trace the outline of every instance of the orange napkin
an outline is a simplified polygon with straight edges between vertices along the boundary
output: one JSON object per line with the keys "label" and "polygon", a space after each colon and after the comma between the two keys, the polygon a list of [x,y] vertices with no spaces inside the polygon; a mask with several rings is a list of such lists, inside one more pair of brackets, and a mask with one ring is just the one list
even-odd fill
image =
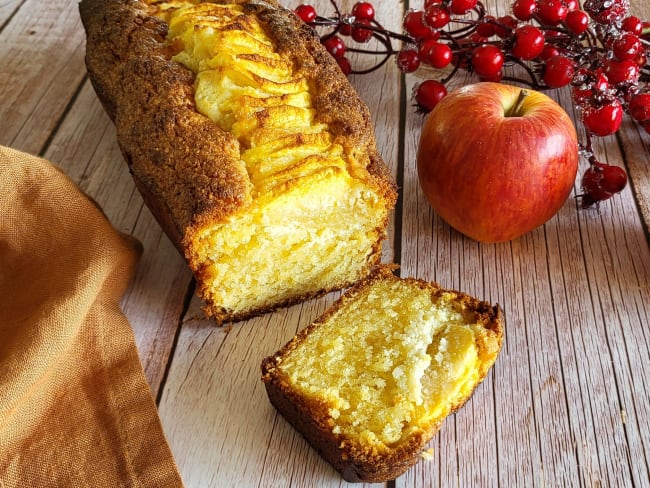
{"label": "orange napkin", "polygon": [[155,404],[138,358],[132,329],[119,307],[119,301],[127,286],[140,252],[140,246],[136,241],[115,231],[97,206],[89,199],[60,171],[46,161],[0,146],[0,487],[160,487],[183,486],[162,430]]}

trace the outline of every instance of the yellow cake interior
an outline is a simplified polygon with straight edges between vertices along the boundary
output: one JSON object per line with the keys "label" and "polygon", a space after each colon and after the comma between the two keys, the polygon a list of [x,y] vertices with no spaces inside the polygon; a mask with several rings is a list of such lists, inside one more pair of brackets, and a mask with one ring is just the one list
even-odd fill
{"label": "yellow cake interior", "polygon": [[190,2],[157,3],[158,13],[169,25],[168,43],[176,49],[174,59],[196,73],[195,98],[197,109],[235,137],[239,143],[241,163],[246,169],[251,183],[252,204],[224,221],[204,225],[193,239],[192,259],[197,262],[206,288],[200,292],[227,311],[236,312],[264,307],[268,301],[283,301],[356,280],[382,237],[387,216],[387,204],[362,170],[368,163],[368,156],[352,154],[332,133],[327,124],[319,122],[312,104],[313,88],[305,77],[296,71],[292,63],[279,55],[274,44],[254,16],[247,15],[240,6]]}
{"label": "yellow cake interior", "polygon": [[362,290],[358,298],[347,302],[284,358],[277,367],[292,389],[308,399],[326,401],[333,433],[340,434],[364,447],[381,450],[394,447],[412,434],[439,422],[468,397],[481,380],[486,368],[481,362],[486,361],[478,347],[477,335],[486,333],[481,324],[472,323],[473,316],[460,307],[455,293],[446,292],[432,300],[431,291],[396,279],[378,281]]}

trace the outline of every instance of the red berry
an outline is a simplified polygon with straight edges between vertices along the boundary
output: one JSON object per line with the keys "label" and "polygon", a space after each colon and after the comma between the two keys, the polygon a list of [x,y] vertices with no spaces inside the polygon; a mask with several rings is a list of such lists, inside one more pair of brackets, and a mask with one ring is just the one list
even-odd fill
{"label": "red berry", "polygon": [[650,119],[650,93],[639,93],[631,98],[628,105],[628,109],[631,115],[635,120],[640,121],[646,121]]}
{"label": "red berry", "polygon": [[622,83],[632,83],[636,81],[639,75],[639,66],[634,60],[625,60],[619,61],[612,59],[605,62],[605,73],[611,85],[616,85]]}
{"label": "red berry", "polygon": [[623,110],[619,101],[615,100],[603,105],[589,105],[584,109],[582,114],[584,126],[593,134],[599,136],[606,136],[615,133],[619,128],[622,122]]}
{"label": "red berry", "polygon": [[542,24],[553,26],[557,25],[565,19],[569,11],[565,4],[562,0],[540,0],[538,10],[538,16]]}
{"label": "red berry", "polygon": [[327,51],[331,54],[336,58],[344,56],[346,51],[346,47],[344,41],[340,37],[335,35],[328,38],[323,41],[323,44]]}
{"label": "red berry", "polygon": [[407,48],[408,49],[403,49],[397,54],[396,59],[397,65],[400,70],[405,73],[410,73],[418,69],[420,62],[417,51],[413,49]]}
{"label": "red berry", "polygon": [[627,175],[624,170],[619,167],[595,161],[585,172],[581,181],[583,193],[582,198],[582,207],[586,208],[597,203],[608,199],[625,188],[627,181]]}
{"label": "red berry", "polygon": [[[348,21],[341,23],[339,27],[339,34],[340,34],[344,36],[349,36],[351,35],[352,27],[351,23]],[[349,17],[345,20],[349,20],[350,18]]]}
{"label": "red berry", "polygon": [[564,36],[564,34],[557,30],[551,29],[547,30],[545,30],[545,36],[548,41],[552,42],[557,38]]}
{"label": "red berry", "polygon": [[643,47],[641,42],[637,35],[630,33],[626,33],[614,41],[613,46],[613,52],[616,57],[621,60],[634,59],[642,48]]}
{"label": "red berry", "polygon": [[452,0],[449,6],[450,12],[457,15],[461,15],[465,14],[476,7],[477,3],[477,0]]}
{"label": "red berry", "polygon": [[489,40],[487,38],[480,36],[477,32],[473,32],[468,38],[470,42],[470,43],[479,44],[485,43]]}
{"label": "red berry", "polygon": [[423,39],[428,37],[432,31],[432,29],[424,23],[424,11],[410,10],[406,15],[403,22],[404,29],[413,37],[417,39]]}
{"label": "red berry", "polygon": [[418,46],[418,55],[422,62],[429,63],[429,52],[437,42],[436,40],[431,40],[427,39],[422,41]]}
{"label": "red berry", "polygon": [[307,23],[311,23],[316,19],[317,15],[315,8],[313,6],[306,4],[302,4],[295,8],[294,12],[303,22]]}
{"label": "red berry", "polygon": [[343,73],[347,76],[348,75],[352,72],[352,69],[350,61],[345,57],[337,57],[336,60]]}
{"label": "red berry", "polygon": [[539,56],[541,60],[545,62],[547,61],[554,56],[559,55],[559,51],[554,45],[550,44],[545,44],[541,54]]}
{"label": "red berry", "polygon": [[[434,30],[430,30],[427,36],[419,39],[419,49],[422,49],[425,44],[429,47],[438,40],[441,36],[440,31]],[[424,60],[427,56],[419,55]]]}
{"label": "red berry", "polygon": [[627,183],[627,175],[623,169],[617,166],[605,165],[602,172],[601,188],[608,192],[613,194],[622,191],[625,187]]}
{"label": "red berry", "polygon": [[426,80],[415,87],[415,100],[418,105],[420,110],[424,112],[430,112],[447,93],[446,87],[438,81],[434,80]]}
{"label": "red berry", "polygon": [[357,20],[363,19],[370,20],[374,20],[375,14],[375,10],[372,4],[368,2],[357,2],[353,7],[351,13]]}
{"label": "red berry", "polygon": [[443,0],[425,0],[424,5],[424,10],[425,10],[432,6],[438,6],[442,4],[443,2]]}
{"label": "red berry", "polygon": [[450,64],[452,58],[453,52],[449,45],[441,43],[436,42],[431,46],[429,50],[427,59],[430,65],[435,68],[440,69],[445,67]]}
{"label": "red berry", "polygon": [[572,81],[575,71],[573,62],[567,57],[560,55],[556,55],[546,61],[543,76],[543,80],[549,87],[556,88],[568,85]]}
{"label": "red berry", "polygon": [[365,19],[361,19],[356,21],[351,30],[351,37],[357,42],[361,43],[365,43],[369,41],[373,36],[373,31],[364,27],[366,26],[370,27],[372,25],[370,21]]}
{"label": "red berry", "polygon": [[572,89],[572,97],[576,104],[581,105],[587,104],[591,96],[591,89],[584,89],[578,86],[574,86]]}
{"label": "red berry", "polygon": [[609,80],[600,67],[595,74],[595,79],[592,86],[592,91],[596,94],[603,94],[610,89],[610,85]]}
{"label": "red berry", "polygon": [[439,30],[429,29],[428,33],[424,39],[429,40],[435,40],[435,41],[439,40],[441,36],[441,32]]}
{"label": "red berry", "polygon": [[471,61],[474,71],[479,77],[492,78],[498,75],[500,72],[504,62],[504,53],[499,47],[489,44],[483,44],[474,49],[472,54]]}
{"label": "red berry", "polygon": [[520,20],[525,21],[530,20],[533,16],[537,10],[538,6],[536,0],[517,0],[513,3],[512,10],[515,17]]}
{"label": "red berry", "polygon": [[638,17],[634,16],[630,16],[625,18],[622,22],[621,27],[623,31],[629,32],[636,35],[641,35],[643,28],[643,24],[642,20]]}
{"label": "red berry", "polygon": [[485,15],[477,25],[475,32],[484,38],[488,38],[492,36],[496,33],[496,27],[494,23],[496,20],[494,16],[489,15]]}
{"label": "red berry", "polygon": [[583,193],[582,195],[582,207],[587,208],[601,201],[608,199],[613,195],[600,188],[600,182],[602,178],[601,172],[593,166],[590,166],[583,175],[581,183]]}
{"label": "red berry", "polygon": [[518,20],[511,16],[507,15],[506,16],[498,17],[496,20],[496,35],[503,39],[507,38],[518,25]]}
{"label": "red berry", "polygon": [[450,20],[450,16],[449,12],[445,7],[434,6],[427,9],[424,14],[424,20],[427,25],[432,28],[437,29],[441,28],[447,25]]}
{"label": "red berry", "polygon": [[581,34],[588,28],[589,22],[589,17],[587,13],[581,10],[572,10],[566,15],[565,23],[568,29],[572,32],[576,34]]}
{"label": "red berry", "polygon": [[528,24],[526,24],[516,30],[514,34],[514,43],[510,53],[516,57],[523,60],[532,60],[541,54],[544,48],[545,38],[543,32],[535,26]]}

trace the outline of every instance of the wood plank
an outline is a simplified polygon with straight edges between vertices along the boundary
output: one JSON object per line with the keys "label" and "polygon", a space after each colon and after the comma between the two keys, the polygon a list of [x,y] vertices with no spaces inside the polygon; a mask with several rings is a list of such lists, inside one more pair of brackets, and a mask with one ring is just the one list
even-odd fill
{"label": "wood plank", "polygon": [[[299,330],[316,318],[339,294],[334,293],[325,297],[241,323],[226,329],[212,327],[210,322],[195,318],[200,315],[196,299],[184,320],[159,407],[161,418],[187,487],[234,486],[343,486],[345,482],[270,405],[260,379],[261,360],[281,347]],[[369,106],[375,122],[379,150],[393,172],[397,172],[399,127],[394,121],[399,120],[400,84],[396,67],[392,64],[371,74],[351,77],[361,96]],[[401,22],[395,4],[375,4],[381,18]],[[392,262],[394,245],[392,236],[384,248],[383,260]],[[331,9],[326,0],[316,4],[321,15],[330,15]],[[342,2],[342,8],[350,10],[354,1]],[[292,8],[302,2],[295,1],[285,4]]]}
{"label": "wood plank", "polygon": [[[585,260],[589,293],[581,299],[590,298],[594,312],[594,320],[583,336],[586,346],[585,363],[590,374],[602,371],[603,381],[595,382],[592,376],[585,380],[590,386],[590,407],[595,416],[592,421],[595,434],[595,446],[598,450],[598,458],[609,482],[618,484],[622,480],[643,485],[648,483],[647,454],[644,464],[639,456],[650,439],[646,428],[636,422],[633,413],[628,419],[627,410],[633,410],[639,402],[648,402],[648,389],[646,377],[638,374],[638,367],[649,354],[647,332],[644,326],[647,322],[647,305],[650,296],[648,267],[650,263],[647,239],[629,188],[621,198],[612,199],[606,210],[579,213],[582,239],[582,250]],[[614,137],[602,141],[602,152],[615,161],[621,158]],[[633,349],[627,346],[634,343]],[[627,466],[625,460],[630,460]]]}
{"label": "wood plank", "polygon": [[20,6],[23,2],[23,0],[0,0],[0,33],[4,27],[10,20],[12,16],[16,13]]}
{"label": "wood plank", "polygon": [[[416,150],[419,140],[423,119],[411,110],[406,114],[407,127],[406,134],[404,187],[402,193],[404,204],[401,247],[402,276],[413,276],[438,282],[446,288],[459,289],[480,296],[484,296],[483,276],[480,272],[482,257],[479,251],[479,245],[452,230],[433,213],[419,186],[416,165]],[[396,481],[396,486],[491,486],[490,482],[496,478],[488,467],[496,466],[495,431],[494,419],[496,414],[492,379],[488,379],[477,390],[473,398],[457,415],[447,420],[439,433],[430,444],[434,451],[434,458],[428,462],[422,462]],[[411,84],[419,81],[411,77]],[[473,457],[479,462],[475,464],[471,462]]]}
{"label": "wood plank", "polygon": [[77,8],[77,2],[70,0],[56,0],[45,2],[34,0],[26,0],[0,33],[0,43],[3,47],[3,69],[0,73],[0,118],[3,122],[3,130],[0,134],[0,144],[35,154],[40,154],[84,76],[85,68],[83,63],[84,49],[84,36]]}
{"label": "wood plank", "polygon": [[[503,305],[506,312],[507,324],[505,347],[492,373],[462,410],[446,422],[433,444],[436,453],[433,463],[423,463],[396,482],[396,486],[462,486],[601,485],[616,486],[647,483],[647,434],[640,426],[620,421],[625,404],[647,403],[646,379],[632,375],[633,366],[649,353],[643,327],[635,325],[646,318],[647,312],[637,299],[648,303],[647,266],[650,256],[639,213],[629,192],[602,207],[600,212],[587,213],[577,209],[576,202],[569,199],[558,215],[543,228],[511,243],[496,245],[473,245],[446,225],[432,212],[419,188],[414,164],[417,137],[407,137],[402,256],[403,273],[436,280],[448,287],[459,288]],[[626,276],[636,294],[620,295],[625,283],[609,283],[614,277]],[[612,137],[604,151],[614,162],[622,158]],[[572,104],[565,91],[553,94],[572,112]],[[587,256],[580,244],[599,247]],[[406,132],[419,132],[417,121]],[[620,337],[634,330],[633,338]],[[602,268],[603,261],[617,264]],[[624,343],[634,343],[633,351]]]}
{"label": "wood plank", "polygon": [[153,394],[157,394],[165,372],[192,280],[191,273],[178,252],[164,234],[144,203],[134,184],[116,141],[115,128],[103,110],[89,82],[86,82],[63,122],[55,134],[44,156],[57,164],[89,195],[101,206],[111,223],[120,231],[133,236],[141,242],[144,249],[133,281],[122,300],[122,307],[133,328],[142,364]]}
{"label": "wood plank", "polygon": [[650,236],[650,192],[647,190],[650,186],[650,135],[638,124],[630,120],[629,116],[626,116],[623,123],[623,127],[618,135],[623,151],[625,164],[630,181],[630,186],[634,194],[637,203],[645,224],[646,233]]}
{"label": "wood plank", "polygon": [[[409,107],[406,116],[406,130],[404,164],[404,187],[402,191],[404,202],[401,243],[402,276],[412,276],[438,282],[447,288],[458,289],[492,301],[497,300],[485,292],[485,274],[478,271],[494,257],[494,247],[484,248],[454,231],[433,212],[419,186],[416,164],[416,151],[424,118],[416,114],[413,107]],[[494,402],[494,381],[490,376],[476,391],[473,397],[457,415],[448,419],[439,433],[430,444],[434,451],[434,458],[430,461],[421,463],[396,481],[396,486],[496,486],[497,478],[491,467],[497,467],[497,453],[494,442],[496,438],[495,417],[500,414]],[[450,85],[449,90],[475,80],[463,74],[459,75]],[[410,93],[414,84],[423,80],[419,76],[409,75],[407,79]],[[431,69],[425,73],[429,78],[439,79],[445,74]]]}
{"label": "wood plank", "polygon": [[[633,121],[627,114],[623,122],[622,128],[619,132],[618,137],[622,148],[625,165],[631,180],[631,186],[645,224],[646,233],[650,237],[650,191],[647,190],[650,186],[650,135],[638,124]],[[631,13],[645,20],[650,19],[650,3],[640,0],[632,0]]]}

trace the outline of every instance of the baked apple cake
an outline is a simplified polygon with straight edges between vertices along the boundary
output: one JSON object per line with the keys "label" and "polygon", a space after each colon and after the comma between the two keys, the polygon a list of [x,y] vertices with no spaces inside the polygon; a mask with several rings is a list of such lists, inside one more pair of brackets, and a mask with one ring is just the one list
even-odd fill
{"label": "baked apple cake", "polygon": [[379,261],[389,216],[396,199],[396,189],[377,150],[369,111],[311,28],[273,1],[213,2],[181,1],[82,0],[79,8],[87,34],[87,70],[97,93],[116,126],[118,141],[137,185],[155,216],[185,257],[196,278],[198,294],[205,300],[205,311],[219,323],[243,318],[353,284],[367,275]]}

